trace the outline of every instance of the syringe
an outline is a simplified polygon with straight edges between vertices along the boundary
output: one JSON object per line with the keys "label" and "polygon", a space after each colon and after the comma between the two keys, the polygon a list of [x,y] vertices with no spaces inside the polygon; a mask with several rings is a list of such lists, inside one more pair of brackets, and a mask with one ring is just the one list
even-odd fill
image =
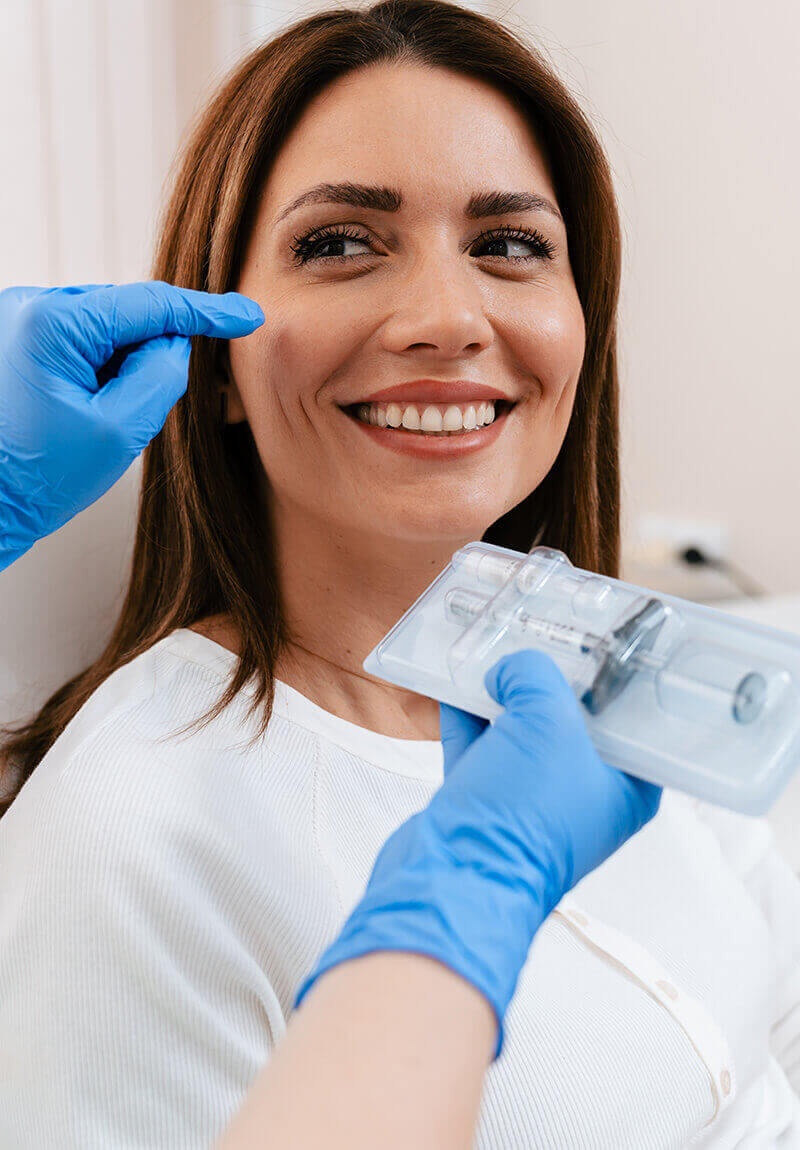
{"label": "syringe", "polygon": [[[767,692],[766,679],[757,672],[747,672],[731,687],[708,678],[677,673],[670,669],[671,660],[660,658],[650,653],[656,638],[667,617],[667,611],[657,598],[650,598],[645,606],[608,635],[600,635],[543,619],[524,609],[515,613],[496,606],[491,609],[492,623],[509,624],[512,634],[525,634],[561,652],[580,656],[592,654],[601,664],[590,686],[580,699],[591,714],[598,714],[622,691],[637,671],[646,671],[661,677],[662,694],[667,700],[668,709],[676,709],[676,698],[688,693],[696,704],[705,702],[723,706],[738,723],[747,724],[753,722],[763,710]],[[454,588],[445,594],[445,609],[449,620],[467,626],[486,610],[487,604],[492,597],[460,588]]]}

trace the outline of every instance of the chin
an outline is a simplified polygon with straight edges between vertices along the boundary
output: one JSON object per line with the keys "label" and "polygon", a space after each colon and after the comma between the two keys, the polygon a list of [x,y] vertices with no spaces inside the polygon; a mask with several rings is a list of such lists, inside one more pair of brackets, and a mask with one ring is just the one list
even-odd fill
{"label": "chin", "polygon": [[397,517],[393,525],[393,535],[410,543],[421,545],[428,544],[435,546],[449,547],[452,552],[467,542],[479,540],[492,523],[504,513],[501,509],[493,513],[466,514],[462,505],[455,514],[453,501],[447,500],[436,510],[430,504],[425,508],[409,513],[408,509]]}

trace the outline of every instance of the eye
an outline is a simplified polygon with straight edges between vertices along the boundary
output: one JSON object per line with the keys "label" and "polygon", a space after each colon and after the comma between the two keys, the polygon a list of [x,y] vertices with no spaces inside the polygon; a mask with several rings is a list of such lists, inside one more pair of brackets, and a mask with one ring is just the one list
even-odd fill
{"label": "eye", "polygon": [[369,244],[369,238],[343,224],[335,229],[329,226],[318,227],[302,236],[294,236],[291,246],[297,263],[303,264],[314,258],[341,259],[348,259],[353,257],[337,253],[324,257],[320,255],[321,250],[330,245],[337,247],[349,240]]}
{"label": "eye", "polygon": [[[294,236],[290,246],[294,254],[296,263],[301,265],[315,259],[322,259],[326,262],[348,260],[363,254],[347,255],[339,251],[323,254],[326,247],[338,248],[350,241],[370,245],[369,237],[346,225],[335,226],[325,225],[313,229],[304,235]],[[552,259],[556,251],[556,245],[536,230],[504,226],[483,234],[475,243],[496,247],[511,244],[525,244],[534,249],[534,254],[504,255],[498,251],[485,253],[492,257],[500,257],[513,262],[534,259]]]}
{"label": "eye", "polygon": [[[479,240],[490,246],[502,246],[509,243],[516,244],[523,243],[533,247],[536,253],[534,256],[528,255],[511,255],[503,257],[513,261],[537,258],[553,259],[556,249],[555,244],[536,230],[504,226],[483,235]],[[486,254],[493,255],[503,255],[499,252]]]}

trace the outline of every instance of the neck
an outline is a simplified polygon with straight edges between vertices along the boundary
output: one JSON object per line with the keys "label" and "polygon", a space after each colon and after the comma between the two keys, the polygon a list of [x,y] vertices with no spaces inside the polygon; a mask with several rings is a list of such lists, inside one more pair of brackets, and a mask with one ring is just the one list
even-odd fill
{"label": "neck", "polygon": [[343,534],[339,526],[306,516],[301,509],[292,508],[291,516],[275,506],[273,516],[283,606],[292,640],[279,662],[278,676],[325,708],[370,729],[397,737],[439,738],[438,702],[375,678],[363,670],[362,660],[449,562],[453,552],[469,540],[463,536],[424,541],[391,537],[376,532]]}

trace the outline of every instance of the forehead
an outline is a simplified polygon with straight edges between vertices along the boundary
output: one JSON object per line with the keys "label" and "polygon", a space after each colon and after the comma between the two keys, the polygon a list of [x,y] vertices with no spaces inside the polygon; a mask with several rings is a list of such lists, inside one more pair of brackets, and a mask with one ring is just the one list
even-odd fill
{"label": "forehead", "polygon": [[340,77],[315,97],[289,135],[275,161],[265,187],[263,209],[276,212],[290,197],[318,180],[386,184],[402,189],[405,210],[430,209],[433,201],[464,204],[471,192],[489,185],[525,189],[555,197],[547,161],[530,123],[503,94],[484,81],[452,71],[415,64],[381,64]]}

